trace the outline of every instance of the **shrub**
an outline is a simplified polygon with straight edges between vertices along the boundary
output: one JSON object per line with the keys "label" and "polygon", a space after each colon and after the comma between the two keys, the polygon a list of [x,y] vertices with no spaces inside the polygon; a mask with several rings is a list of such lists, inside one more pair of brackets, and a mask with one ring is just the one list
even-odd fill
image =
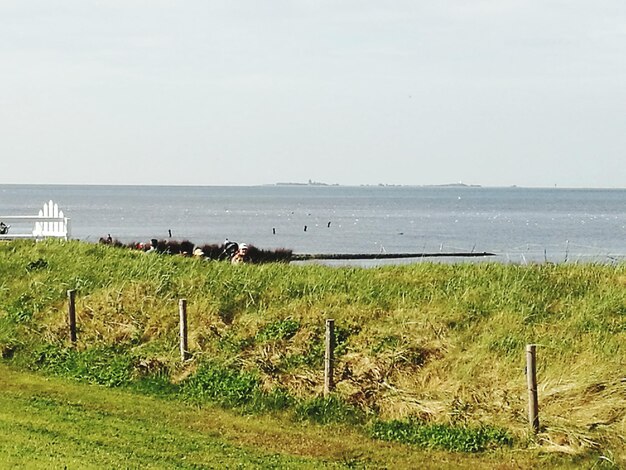
{"label": "shrub", "polygon": [[259,382],[257,377],[251,373],[227,368],[214,364],[208,363],[202,365],[195,374],[181,384],[181,395],[187,399],[196,402],[212,401],[224,406],[239,407],[251,401],[259,389]]}
{"label": "shrub", "polygon": [[335,423],[358,424],[364,422],[365,416],[362,411],[342,401],[334,395],[328,398],[320,397],[300,402],[295,409],[296,418],[323,424]]}
{"label": "shrub", "polygon": [[461,452],[479,452],[495,447],[512,444],[512,439],[507,431],[489,426],[474,428],[463,426],[454,426],[443,424],[428,424],[415,420],[404,421],[394,420],[392,421],[375,421],[370,428],[370,433],[373,438],[383,440],[400,442],[417,445],[422,447]]}
{"label": "shrub", "polygon": [[69,377],[88,382],[112,387],[131,384],[132,380],[133,362],[131,357],[123,352],[111,347],[95,348],[80,352],[70,348],[62,348],[52,345],[44,345],[35,351],[34,356],[35,360],[33,366],[61,376]]}
{"label": "shrub", "polygon": [[300,327],[299,321],[289,318],[286,319],[273,322],[267,325],[257,333],[255,338],[258,342],[262,342],[276,340],[287,340],[293,337],[297,332]]}

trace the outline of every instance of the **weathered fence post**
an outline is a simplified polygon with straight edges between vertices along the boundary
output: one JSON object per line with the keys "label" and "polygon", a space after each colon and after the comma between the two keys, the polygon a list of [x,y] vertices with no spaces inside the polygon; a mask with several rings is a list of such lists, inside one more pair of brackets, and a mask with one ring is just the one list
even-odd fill
{"label": "weathered fence post", "polygon": [[334,380],[333,376],[335,339],[334,328],[334,319],[327,319],[326,322],[325,349],[325,358],[324,381],[324,396],[328,397],[330,393],[334,388]]}
{"label": "weathered fence post", "polygon": [[537,387],[536,366],[536,345],[532,344],[526,345],[526,368],[528,391],[529,400],[528,411],[529,422],[535,434],[539,431],[538,397]]}
{"label": "weathered fence post", "polygon": [[188,340],[187,317],[187,303],[186,299],[180,299],[179,302],[180,329],[180,347],[181,361],[184,362],[188,357]]}
{"label": "weathered fence post", "polygon": [[70,332],[70,340],[73,347],[77,341],[76,326],[76,317],[75,302],[75,298],[76,290],[67,290],[68,300],[68,321]]}

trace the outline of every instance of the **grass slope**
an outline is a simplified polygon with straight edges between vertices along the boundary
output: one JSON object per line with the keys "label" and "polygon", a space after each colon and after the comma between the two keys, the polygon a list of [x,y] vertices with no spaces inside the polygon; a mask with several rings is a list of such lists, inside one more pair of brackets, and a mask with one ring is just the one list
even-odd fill
{"label": "grass slope", "polygon": [[[419,445],[437,449],[452,435],[475,437],[463,449],[477,449],[476,435],[498,436],[501,429],[514,437],[514,447],[595,458],[600,462],[620,464],[626,462],[626,265],[450,265],[422,264],[371,269],[273,265],[239,266],[164,255],[153,255],[78,242],[0,243],[0,353],[13,364],[107,386],[129,386],[198,403],[216,403],[248,413],[288,413],[292,420],[350,423],[367,435],[404,436],[409,443],[436,434]],[[525,412],[524,344],[538,343],[541,433],[535,439],[528,434]],[[335,317],[338,335],[336,392],[333,401],[321,401],[324,318]],[[177,301],[188,298],[191,362],[179,365]],[[66,289],[77,289],[79,341],[75,351],[67,346]],[[496,447],[504,440],[487,441],[484,449]]]}
{"label": "grass slope", "polygon": [[504,469],[535,468],[539,465],[551,468],[577,468],[581,465],[593,465],[593,460],[582,459],[564,460],[545,455],[498,452],[476,455],[416,450],[404,445],[363,439],[361,434],[342,426],[306,426],[265,416],[252,419],[213,407],[198,408],[187,404],[140,395],[126,391],[44,377],[0,365],[0,468],[82,468],[305,468],[400,468],[446,469],[497,468]]}

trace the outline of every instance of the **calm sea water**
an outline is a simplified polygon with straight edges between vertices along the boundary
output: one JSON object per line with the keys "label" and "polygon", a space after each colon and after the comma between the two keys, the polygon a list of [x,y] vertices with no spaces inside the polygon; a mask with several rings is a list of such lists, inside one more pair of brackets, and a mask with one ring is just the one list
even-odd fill
{"label": "calm sea water", "polygon": [[147,241],[152,238],[167,238],[169,229],[175,239],[188,239],[196,243],[221,243],[225,238],[250,243],[262,248],[288,248],[297,253],[346,253],[484,251],[498,253],[496,260],[506,262],[554,261],[592,261],[609,262],[626,259],[626,190],[439,187],[363,187],[287,186],[229,187],[93,186],[0,185],[0,215],[35,215],[45,202],[51,199],[72,219],[72,237],[94,242],[108,234],[123,241]]}

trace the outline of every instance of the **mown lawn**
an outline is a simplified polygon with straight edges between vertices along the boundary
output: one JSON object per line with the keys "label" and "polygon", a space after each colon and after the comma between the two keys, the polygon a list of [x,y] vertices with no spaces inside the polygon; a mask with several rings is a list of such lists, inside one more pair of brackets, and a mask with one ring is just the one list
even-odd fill
{"label": "mown lawn", "polygon": [[532,452],[498,451],[476,455],[419,450],[400,444],[369,440],[345,427],[300,424],[268,416],[243,416],[217,408],[206,407],[200,408],[168,400],[141,395],[127,391],[62,380],[25,372],[0,364],[0,468],[66,468],[70,469],[111,468],[419,468],[589,468],[596,462],[588,459],[566,458]]}
{"label": "mown lawn", "polygon": [[323,461],[292,456],[236,443],[221,429],[223,417],[216,421],[212,412],[202,412],[187,406],[103,388],[59,381],[16,372],[1,365],[0,374],[0,467],[5,468],[220,468],[245,467],[282,468],[286,467],[315,468],[327,466]]}

